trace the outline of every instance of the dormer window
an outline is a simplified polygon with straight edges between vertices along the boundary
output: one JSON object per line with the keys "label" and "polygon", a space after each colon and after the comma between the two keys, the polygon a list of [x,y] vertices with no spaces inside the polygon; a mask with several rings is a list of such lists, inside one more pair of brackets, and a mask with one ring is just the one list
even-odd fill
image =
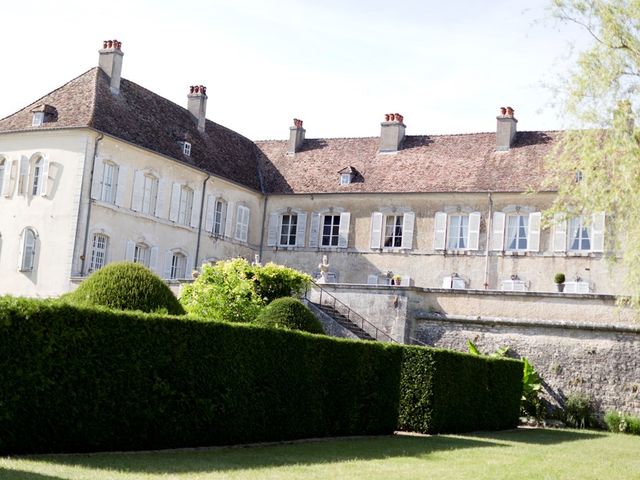
{"label": "dormer window", "polygon": [[37,127],[37,126],[41,126],[44,122],[44,117],[45,113],[43,112],[34,112],[33,115],[32,122],[32,126]]}
{"label": "dormer window", "polygon": [[191,154],[191,145],[190,143],[185,141],[184,143],[183,141],[183,154],[187,156],[190,156]]}
{"label": "dormer window", "polygon": [[349,166],[350,167],[346,167],[338,172],[340,176],[339,177],[339,184],[342,185],[347,185],[351,184],[357,172],[356,171],[353,167]]}

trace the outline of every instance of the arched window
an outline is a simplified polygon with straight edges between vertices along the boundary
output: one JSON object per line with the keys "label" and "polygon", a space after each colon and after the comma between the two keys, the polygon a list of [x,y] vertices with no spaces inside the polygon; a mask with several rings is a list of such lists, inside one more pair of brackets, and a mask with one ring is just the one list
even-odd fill
{"label": "arched window", "polygon": [[186,257],[183,253],[179,252],[173,252],[171,259],[170,272],[169,279],[182,279],[186,278]]}
{"label": "arched window", "polygon": [[92,245],[91,258],[89,272],[92,272],[101,268],[106,264],[107,257],[108,241],[108,236],[104,234],[100,233],[96,233],[93,237]]}
{"label": "arched window", "polygon": [[149,267],[150,254],[150,250],[149,246],[144,243],[136,243],[134,248],[133,259],[133,263],[139,263],[145,266],[145,267]]}
{"label": "arched window", "polygon": [[31,228],[27,227],[22,231],[21,248],[20,271],[26,272],[33,271],[35,265],[37,233]]}
{"label": "arched window", "polygon": [[42,190],[43,182],[43,175],[44,161],[42,157],[37,157],[33,163],[32,188],[31,193],[33,196],[40,195]]}

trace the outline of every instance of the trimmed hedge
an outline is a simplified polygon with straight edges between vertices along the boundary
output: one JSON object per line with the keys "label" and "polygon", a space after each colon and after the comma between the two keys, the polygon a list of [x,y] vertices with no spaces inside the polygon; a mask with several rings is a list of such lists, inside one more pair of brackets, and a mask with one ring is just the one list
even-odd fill
{"label": "trimmed hedge", "polygon": [[518,423],[520,399],[522,394],[522,362],[510,359],[477,356],[445,350],[420,347],[404,346],[403,352],[398,423],[398,429],[428,433],[463,432],[477,430],[496,430],[516,427]]}
{"label": "trimmed hedge", "polygon": [[387,434],[397,429],[399,414],[401,428],[424,432],[455,431],[511,427],[517,422],[520,390],[507,382],[520,382],[522,363],[506,360],[488,359],[434,349],[345,340],[247,325],[197,321],[193,319],[80,307],[54,301],[41,301],[0,297],[0,453],[21,453],[148,449],[214,445],[325,436]]}
{"label": "trimmed hedge", "polygon": [[255,323],[261,325],[273,328],[279,328],[302,331],[323,335],[324,331],[321,323],[307,306],[298,299],[291,297],[283,297],[274,300],[265,307],[260,313],[256,319]]}
{"label": "trimmed hedge", "polygon": [[100,306],[122,310],[139,310],[144,312],[161,313],[167,313],[173,315],[181,315],[185,314],[183,307],[163,280],[150,270],[139,263],[127,262],[113,262],[94,272],[74,291],[64,296],[64,300],[75,304],[87,306]]}

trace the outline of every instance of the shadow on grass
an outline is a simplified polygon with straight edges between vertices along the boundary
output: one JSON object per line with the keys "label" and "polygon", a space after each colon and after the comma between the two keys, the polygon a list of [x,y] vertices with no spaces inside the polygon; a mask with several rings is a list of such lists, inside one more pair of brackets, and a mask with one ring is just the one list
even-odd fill
{"label": "shadow on grass", "polygon": [[472,438],[481,438],[491,440],[497,440],[515,442],[536,445],[550,445],[568,442],[601,438],[607,434],[594,431],[589,431],[545,429],[526,429],[522,428],[516,430],[497,432],[482,432],[471,435]]}
{"label": "shadow on grass", "polygon": [[2,467],[0,467],[0,479],[5,480],[60,480],[60,477],[57,477],[35,473],[19,471]]}
{"label": "shadow on grass", "polygon": [[137,453],[95,454],[24,457],[37,462],[94,469],[112,469],[131,473],[170,474],[230,471],[284,466],[289,465],[310,465],[361,460],[374,460],[395,457],[425,457],[435,452],[470,448],[493,447],[505,447],[505,445],[485,439],[477,439],[442,436],[420,437],[389,436],[359,439],[344,439],[242,448],[221,448],[209,450],[189,451],[166,451]]}

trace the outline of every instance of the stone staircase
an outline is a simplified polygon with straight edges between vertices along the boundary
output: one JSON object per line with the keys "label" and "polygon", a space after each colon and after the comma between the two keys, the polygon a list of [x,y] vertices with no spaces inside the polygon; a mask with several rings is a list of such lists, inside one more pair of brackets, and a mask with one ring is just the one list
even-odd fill
{"label": "stone staircase", "polygon": [[350,320],[348,318],[333,307],[329,305],[323,304],[313,303],[313,305],[335,320],[336,323],[345,328],[361,339],[372,341],[376,339]]}

